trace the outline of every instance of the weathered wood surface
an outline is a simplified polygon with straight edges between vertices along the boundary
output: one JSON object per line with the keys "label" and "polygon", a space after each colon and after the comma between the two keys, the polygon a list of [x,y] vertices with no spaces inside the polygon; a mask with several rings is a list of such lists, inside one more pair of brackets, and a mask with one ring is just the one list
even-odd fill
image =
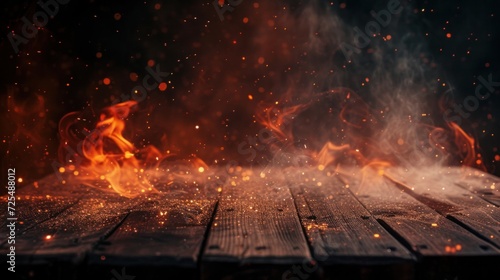
{"label": "weathered wood surface", "polygon": [[469,168],[451,168],[453,169],[448,169],[450,174],[454,180],[455,184],[470,191],[478,196],[491,203],[495,205],[500,207],[500,178],[496,177],[484,172],[475,169]]}
{"label": "weathered wood surface", "polygon": [[341,265],[358,265],[363,266],[372,273],[385,273],[385,279],[412,279],[415,257],[380,225],[366,208],[335,178],[320,172],[308,172],[296,176],[291,184],[291,188],[298,212],[313,252],[313,256],[325,269],[330,266],[328,277],[338,279],[343,278],[347,279],[362,278],[367,271],[362,271],[358,269],[343,270]]}
{"label": "weathered wood surface", "polygon": [[[90,278],[110,279],[125,266],[135,267],[143,265],[139,271],[142,275],[147,271],[152,273],[148,279],[159,279],[158,271],[144,268],[152,266],[164,267],[172,263],[175,268],[187,266],[196,272],[197,261],[203,242],[205,233],[215,206],[217,194],[215,189],[198,188],[192,184],[175,183],[171,185],[169,192],[130,199],[119,196],[113,193],[99,191],[95,189],[82,186],[65,186],[65,189],[49,188],[45,190],[49,195],[34,201],[32,206],[19,208],[19,213],[31,213],[30,207],[42,210],[30,220],[37,223],[18,234],[16,245],[16,259],[18,266],[17,276],[28,279],[86,279]],[[42,207],[56,202],[62,205],[58,215],[52,214],[52,218],[37,222],[48,214]],[[53,192],[58,192],[59,196],[52,198]],[[39,189],[29,191],[37,194]],[[180,270],[174,269],[176,273]]]}
{"label": "weathered wood surface", "polygon": [[416,199],[444,216],[450,218],[459,223],[484,240],[492,244],[498,249],[500,248],[500,208],[484,199],[478,194],[461,188],[454,184],[455,176],[455,170],[442,168],[437,170],[423,169],[416,171],[407,171],[400,169],[393,169],[385,174],[402,189]]}
{"label": "weathered wood surface", "polygon": [[[15,215],[17,218],[16,233],[21,234],[39,224],[55,217],[71,207],[78,202],[79,198],[56,196],[26,195],[18,194],[16,197],[16,203],[15,207],[16,211]],[[7,211],[2,211],[1,219],[2,219],[1,225],[2,229],[6,228],[8,222],[7,217],[9,217]],[[1,241],[2,246],[7,241],[5,236],[2,236]],[[2,205],[7,205],[7,201],[3,196],[2,201]]]}
{"label": "weathered wood surface", "polygon": [[[422,279],[449,278],[453,279],[460,276],[466,278],[471,277],[470,265],[477,266],[474,273],[480,278],[492,273],[500,272],[494,263],[500,261],[500,251],[493,245],[481,239],[475,235],[419,201],[403,190],[398,189],[396,185],[388,180],[383,175],[365,170],[364,174],[353,173],[349,176],[342,176],[343,180],[360,201],[377,219],[385,227],[404,244],[414,252],[419,258],[416,277]],[[434,208],[447,206],[436,202]],[[488,261],[484,261],[481,257],[488,257]]]}
{"label": "weathered wood surface", "polygon": [[311,256],[288,186],[283,178],[252,176],[251,180],[242,179],[243,175],[230,181],[224,186],[217,210],[210,230],[202,259],[202,274],[205,279],[281,279],[283,273],[294,265],[300,265],[304,262],[311,262]]}
{"label": "weathered wood surface", "polygon": [[[87,253],[102,239],[113,230],[116,225],[124,218],[132,202],[113,194],[94,192],[87,187],[80,186],[76,187],[57,184],[52,176],[35,184],[20,189],[17,195],[21,202],[25,201],[28,203],[19,203],[16,208],[19,218],[19,229],[16,233],[16,252],[17,276],[21,279],[75,279],[80,272],[78,268],[85,260]],[[3,243],[1,248],[6,248],[8,244]]]}
{"label": "weathered wood surface", "polygon": [[[87,191],[83,188],[71,194],[66,190],[64,185],[58,184],[54,184],[54,180],[50,175],[49,177],[19,189],[16,191],[15,214],[17,218],[16,233],[19,235],[43,222],[53,218],[70,208],[86,195]],[[1,211],[0,216],[3,229],[7,223],[8,211]],[[2,200],[3,205],[7,205],[7,199],[3,195]],[[3,235],[0,242],[3,246],[6,241]]]}
{"label": "weathered wood surface", "polygon": [[[162,193],[131,199],[81,186],[58,185],[50,186],[53,179],[41,180],[36,188],[31,186],[18,190],[16,204],[18,223],[16,246],[17,279],[121,279],[123,275],[144,279],[337,279],[469,279],[487,278],[500,273],[500,254],[498,239],[500,232],[497,197],[498,178],[473,171],[463,174],[457,169],[440,170],[444,173],[427,171],[424,179],[417,173],[402,172],[394,169],[375,175],[361,174],[358,169],[339,176],[334,173],[301,170],[285,174],[268,170],[264,179],[257,173],[245,172],[231,175],[227,181],[211,179],[202,183],[186,180],[182,182],[166,180]],[[7,248],[4,236],[1,247],[4,252]],[[2,212],[4,224],[7,216]],[[216,193],[220,186],[223,193]]]}
{"label": "weathered wood surface", "polygon": [[108,273],[114,269],[118,271],[123,267],[127,267],[127,273],[131,275],[140,275],[149,279],[168,279],[180,277],[187,279],[193,279],[197,277],[197,268],[199,256],[210,219],[215,208],[216,200],[188,200],[170,199],[166,196],[161,196],[152,201],[145,201],[134,208],[120,226],[115,230],[111,236],[96,246],[88,256],[88,264],[90,269],[89,276],[94,277]]}

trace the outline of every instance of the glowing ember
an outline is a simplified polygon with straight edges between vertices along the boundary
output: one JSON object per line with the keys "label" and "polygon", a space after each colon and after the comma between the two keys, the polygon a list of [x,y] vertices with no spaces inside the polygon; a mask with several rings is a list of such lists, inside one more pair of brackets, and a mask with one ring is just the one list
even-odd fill
{"label": "glowing ember", "polygon": [[[135,47],[125,54],[130,58],[130,67],[116,69],[129,62],[118,62],[110,48],[95,42],[98,47],[86,55],[69,59],[97,69],[85,83],[74,74],[64,77],[48,77],[62,85],[64,91],[89,94],[86,99],[76,94],[75,100],[64,100],[64,106],[84,107],[86,112],[66,114],[59,123],[59,165],[52,166],[62,184],[80,183],[114,191],[126,197],[155,193],[160,182],[152,173],[161,173],[169,178],[163,183],[171,185],[172,177],[178,175],[186,181],[193,181],[191,176],[206,177],[216,169],[207,167],[200,158],[217,166],[230,165],[226,173],[233,174],[237,166],[259,166],[270,167],[259,173],[244,175],[237,179],[250,180],[257,176],[265,178],[272,167],[285,168],[290,166],[315,169],[327,173],[354,166],[366,171],[371,168],[375,177],[384,177],[389,166],[405,167],[463,165],[484,169],[486,165],[500,162],[498,151],[493,149],[490,159],[481,151],[471,132],[477,125],[470,126],[464,121],[471,111],[456,117],[441,117],[441,113],[454,106],[445,103],[445,91],[453,85],[441,75],[427,53],[405,46],[406,32],[388,28],[366,35],[366,47],[357,46],[352,27],[339,17],[337,8],[350,10],[346,3],[303,3],[295,5],[280,3],[278,7],[265,1],[241,6],[227,1],[220,0],[213,3],[217,11],[224,10],[224,18],[232,24],[224,24],[224,33],[205,12],[199,13],[194,7],[191,15],[178,22],[185,26],[175,31],[162,20],[167,5],[143,2],[160,25],[153,31],[135,36],[144,47],[152,45],[147,40],[163,33],[167,39],[155,51],[147,52]],[[67,113],[46,108],[48,93],[62,90],[35,84],[16,88],[20,92],[39,89],[30,102],[19,102],[10,91],[7,106],[17,124],[14,134],[20,139],[28,139],[17,144],[25,154],[36,146],[44,157],[51,157],[55,149],[38,139],[54,139],[54,135],[44,138],[42,132],[54,124],[29,125],[45,118],[49,112],[52,116]],[[447,27],[437,37],[450,43],[460,36]],[[109,16],[121,24],[127,13],[113,10]],[[199,23],[203,23],[203,36],[191,36],[194,28]],[[342,47],[347,43],[356,47],[351,55],[346,54]],[[69,62],[63,61],[64,73],[72,73]],[[114,31],[120,35],[125,33],[120,24]],[[482,85],[482,95],[486,98],[488,89]],[[163,80],[166,73],[178,76]],[[88,82],[88,89],[76,88]],[[420,43],[422,38],[415,35],[414,41]],[[488,68],[492,61],[480,63]],[[416,16],[425,10],[415,9]],[[141,113],[133,114],[134,109],[141,109]],[[136,68],[138,62],[145,70]],[[489,121],[495,114],[487,114]],[[79,98],[87,104],[78,104]],[[314,181],[317,186],[325,183]]]}

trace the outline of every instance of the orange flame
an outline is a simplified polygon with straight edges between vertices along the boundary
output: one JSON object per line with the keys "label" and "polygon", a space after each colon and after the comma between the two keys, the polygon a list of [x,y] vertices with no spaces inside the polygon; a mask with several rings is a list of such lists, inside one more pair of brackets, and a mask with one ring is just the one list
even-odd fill
{"label": "orange flame", "polygon": [[477,146],[474,138],[470,135],[465,132],[457,123],[451,122],[449,125],[452,130],[454,134],[455,139],[455,143],[458,149],[458,154],[460,158],[460,163],[465,166],[475,167],[485,171],[486,169],[483,162],[481,159],[481,154],[477,153],[478,146]]}
{"label": "orange flame", "polygon": [[[85,137],[76,148],[79,152],[72,155],[76,158],[83,156],[78,172],[79,177],[84,183],[89,184],[94,180],[99,180],[107,182],[109,187],[121,195],[127,197],[134,197],[145,192],[157,192],[156,188],[146,179],[145,169],[152,158],[158,160],[164,156],[153,146],[148,146],[141,150],[135,147],[133,143],[126,139],[123,134],[125,127],[125,121],[129,115],[132,108],[138,103],[134,101],[128,101],[104,109],[94,130]],[[74,147],[78,139],[75,134],[70,132],[70,128],[75,122],[76,113],[71,113],[64,116],[60,123],[60,129],[63,146],[60,149],[60,155],[64,156],[64,150],[71,150],[66,146],[70,145]],[[70,169],[76,169],[73,164]],[[147,159],[141,161],[139,157]],[[78,163],[76,159],[74,164]]]}
{"label": "orange flame", "polygon": [[[272,132],[276,140],[273,144],[284,146],[291,150],[296,156],[305,155],[313,159],[313,163],[321,170],[328,166],[338,167],[344,164],[363,166],[368,165],[372,162],[379,162],[378,166],[390,166],[389,161],[380,160],[375,156],[368,158],[361,152],[366,151],[372,152],[376,150],[375,146],[366,130],[366,125],[376,123],[366,104],[350,90],[345,88],[339,88],[315,95],[311,100],[297,105],[286,106],[288,100],[294,100],[288,96],[283,98],[283,102],[278,102],[263,110],[264,114],[259,117],[259,121]],[[312,145],[302,144],[306,148],[298,150],[300,139],[296,139],[297,133],[294,129],[296,122],[305,121],[297,126],[306,126],[319,127],[321,122],[326,123],[325,131],[315,130],[306,132],[306,138],[319,139],[324,142],[309,141]],[[314,120],[323,108],[317,108],[326,105],[331,107],[326,108],[325,117]]]}
{"label": "orange flame", "polygon": [[[448,124],[450,129],[443,128],[418,122],[410,119],[407,127],[394,127],[394,123],[390,121],[383,122],[383,113],[380,118],[361,98],[348,89],[340,88],[315,95],[308,101],[301,104],[285,105],[295,99],[288,95],[281,100],[263,110],[264,114],[258,120],[272,132],[276,140],[273,145],[284,147],[288,148],[288,154],[305,155],[313,159],[312,163],[322,170],[328,166],[334,166],[337,171],[340,167],[357,166],[363,168],[375,169],[378,173],[383,174],[385,169],[391,166],[404,164],[411,165],[428,164],[432,162],[442,164],[444,160],[460,159],[460,164],[485,169],[473,137],[467,134],[461,127],[454,123]],[[313,127],[304,135],[310,140],[301,141],[297,135],[299,130],[309,126]],[[315,145],[305,145],[307,149],[297,149],[304,141]],[[413,138],[428,135],[427,144],[424,138],[418,140]],[[320,114],[326,105],[329,110],[324,114]],[[454,139],[448,139],[447,134],[454,134]],[[317,140],[323,141],[319,143],[313,143]],[[323,124],[326,128],[321,130]],[[399,123],[404,126],[404,121]]]}
{"label": "orange flame", "polygon": [[[132,197],[146,191],[157,191],[144,176],[144,170],[135,154],[140,152],[131,142],[124,138],[123,131],[125,127],[125,123],[124,119],[128,117],[131,109],[138,102],[132,101],[128,101],[105,109],[95,129],[100,132],[98,138],[93,141],[88,137],[84,139],[83,146],[83,154],[89,161],[89,165],[84,169],[91,174],[105,179],[115,191],[126,197]],[[148,154],[153,154],[161,158],[161,154],[156,148],[149,146]],[[105,144],[106,140],[110,140],[113,147],[111,152],[106,151]]]}

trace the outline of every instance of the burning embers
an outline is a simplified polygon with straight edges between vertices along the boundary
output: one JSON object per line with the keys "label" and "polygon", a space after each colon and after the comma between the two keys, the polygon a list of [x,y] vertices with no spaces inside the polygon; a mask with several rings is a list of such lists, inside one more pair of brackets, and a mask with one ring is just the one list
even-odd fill
{"label": "burning embers", "polygon": [[[417,157],[422,162],[439,162],[453,154],[461,158],[460,164],[481,166],[481,158],[476,153],[475,140],[454,123],[449,123],[451,131],[410,121],[405,128],[391,126],[392,122],[387,122],[383,119],[390,114],[383,111],[374,113],[364,101],[350,90],[341,88],[311,96],[306,103],[296,99],[283,97],[283,101],[261,110],[257,118],[266,130],[266,140],[262,144],[270,156],[265,164],[268,168],[261,172],[261,177],[266,172],[278,168],[297,167],[336,170],[353,166],[376,169],[381,176],[384,168],[395,165],[400,166],[415,165],[411,157]],[[79,113],[68,113],[60,122],[59,130],[61,139],[60,154],[61,158],[66,160],[67,166],[58,168],[60,173],[69,174],[72,182],[77,182],[91,186],[109,188],[126,197],[134,197],[143,193],[157,193],[154,183],[158,181],[157,173],[161,172],[174,176],[189,176],[202,173],[208,168],[201,159],[194,157],[185,161],[181,168],[174,168],[178,161],[169,161],[175,157],[168,151],[163,152],[152,145],[145,145],[139,148],[126,137],[125,129],[131,113],[137,106],[136,101],[127,101],[103,109],[93,130],[86,128],[78,130],[84,120]],[[451,134],[456,142],[449,141]],[[412,139],[415,135],[424,137]],[[288,100],[297,100],[294,104]]]}
{"label": "burning embers", "polygon": [[269,143],[275,146],[274,150],[287,151],[290,159],[287,165],[297,165],[292,163],[297,161],[293,158],[305,157],[308,164],[315,166],[322,170],[329,166],[337,168],[352,166],[382,169],[391,166],[416,167],[435,164],[458,164],[485,169],[473,138],[454,122],[447,123],[448,129],[428,124],[421,120],[413,119],[411,115],[405,116],[399,109],[374,110],[350,89],[341,88],[310,96],[307,102],[289,105],[290,100],[302,100],[291,96],[285,96],[273,106],[265,109],[260,121],[273,135],[276,141]]}
{"label": "burning embers", "polygon": [[[58,166],[60,173],[85,184],[107,188],[128,197],[159,191],[157,174],[188,177],[193,174],[209,176],[208,167],[202,160],[216,166],[228,165],[225,170],[255,166],[283,169],[288,167],[311,168],[328,171],[351,166],[374,169],[380,174],[388,166],[414,167],[434,165],[467,165],[482,168],[483,162],[476,143],[460,126],[439,116],[438,102],[444,89],[432,82],[439,76],[423,51],[410,45],[421,41],[419,37],[409,39],[408,30],[398,30],[398,24],[386,26],[370,40],[370,44],[348,62],[342,57],[341,44],[352,41],[352,26],[320,3],[274,10],[267,7],[267,1],[255,6],[249,2],[228,18],[224,29],[208,20],[201,20],[203,13],[196,14],[200,19],[182,21],[188,24],[203,22],[203,36],[187,36],[185,58],[175,60],[182,65],[174,68],[169,95],[152,93],[139,106],[153,108],[159,114],[145,122],[134,123],[131,119],[136,102],[128,101],[105,108],[98,117],[84,118],[82,114],[70,113],[61,120],[59,127],[61,142],[59,153],[64,166]],[[142,125],[160,131],[157,135],[145,135]],[[108,93],[99,96],[107,103]],[[119,87],[108,94],[120,94]],[[150,142],[145,138],[157,138]],[[393,15],[396,23],[399,16]],[[392,39],[382,40],[390,35]]]}

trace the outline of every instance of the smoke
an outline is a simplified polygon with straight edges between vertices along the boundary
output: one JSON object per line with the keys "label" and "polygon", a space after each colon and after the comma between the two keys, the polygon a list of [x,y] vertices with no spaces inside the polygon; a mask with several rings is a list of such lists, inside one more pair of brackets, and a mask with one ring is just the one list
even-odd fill
{"label": "smoke", "polygon": [[[182,84],[176,85],[180,106],[169,112],[159,114],[157,120],[171,120],[164,125],[171,150],[202,158],[209,164],[226,162],[231,159],[242,165],[260,165],[329,164],[352,163],[363,165],[376,161],[405,166],[464,164],[464,159],[474,157],[475,149],[464,149],[454,144],[457,137],[462,140],[469,136],[443,119],[438,104],[445,87],[435,81],[443,74],[430,55],[424,34],[419,28],[422,24],[410,2],[396,0],[380,1],[375,4],[359,4],[356,15],[348,11],[345,6],[319,1],[267,1],[259,3],[244,1],[224,13],[224,21],[219,21],[219,15],[215,10],[210,20],[202,17],[198,20],[206,24],[196,38],[191,32],[181,33],[180,38],[191,38],[196,53],[186,64],[190,70],[182,74]],[[263,128],[273,135],[271,141],[258,141]],[[195,18],[199,10],[195,8],[189,18]],[[462,141],[456,141],[462,145],[476,145]]]}
{"label": "smoke", "polygon": [[[463,158],[476,157],[474,148],[465,150],[454,144],[457,133],[456,128],[442,119],[438,106],[442,91],[436,82],[442,71],[433,63],[413,7],[409,3],[392,0],[377,6],[360,7],[361,15],[351,21],[345,17],[343,10],[324,1],[313,1],[276,7],[276,4],[263,3],[257,8],[253,5],[238,5],[228,19],[219,36],[208,37],[216,44],[204,49],[204,65],[210,65],[211,70],[198,77],[195,92],[209,92],[203,101],[209,108],[238,111],[238,121],[226,119],[242,130],[226,132],[230,147],[244,133],[251,135],[256,121],[270,130],[278,141],[272,141],[267,150],[274,159],[284,152],[289,165],[294,163],[293,157],[307,156],[310,164],[318,164],[318,158],[328,158],[326,164],[339,164],[343,157],[352,157],[354,162],[364,165],[372,161],[382,161],[397,165],[418,167],[423,165],[464,164]],[[331,156],[325,156],[326,147],[334,147]],[[458,138],[469,137],[463,131],[459,131]],[[248,23],[237,23],[244,17],[248,17]],[[245,100],[248,93],[252,95],[252,101]],[[461,145],[476,145],[457,141]],[[268,160],[269,156],[260,156]],[[200,44],[211,46],[205,42]]]}
{"label": "smoke", "polygon": [[[71,3],[28,45],[24,46],[12,65],[21,64],[20,72],[29,64],[31,74],[19,75],[18,81],[30,77],[28,92],[39,92],[43,98],[48,125],[32,132],[40,135],[54,133],[53,137],[32,135],[32,139],[40,139],[46,159],[55,154],[57,119],[72,110],[86,108],[85,131],[92,131],[102,110],[142,83],[147,65],[160,65],[161,71],[170,74],[165,79],[169,89],[148,91],[147,97],[127,119],[124,134],[139,150],[153,144],[163,154],[167,152],[180,158],[200,158],[209,166],[231,162],[238,165],[367,164],[376,160],[404,166],[462,164],[475,164],[476,148],[464,131],[444,120],[438,106],[442,95],[450,87],[430,53],[425,34],[420,28],[425,25],[413,4],[403,1],[390,0],[356,4],[325,1],[291,1],[243,1],[225,14],[222,22],[212,4],[198,1],[178,3],[130,3],[121,10],[114,3],[100,4]],[[110,79],[111,85],[101,83],[105,77]],[[50,160],[43,165],[50,170]],[[48,64],[53,71],[45,71]]]}

